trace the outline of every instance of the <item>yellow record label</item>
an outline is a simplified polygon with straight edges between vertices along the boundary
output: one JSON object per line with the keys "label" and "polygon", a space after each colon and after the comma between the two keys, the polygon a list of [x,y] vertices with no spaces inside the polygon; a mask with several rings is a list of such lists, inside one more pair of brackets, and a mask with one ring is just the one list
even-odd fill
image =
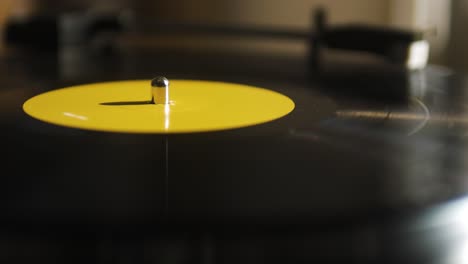
{"label": "yellow record label", "polygon": [[24,103],[23,109],[28,115],[45,122],[68,127],[100,131],[132,133],[188,133],[223,130],[244,127],[268,122],[283,117],[292,111],[295,106],[293,101],[285,95],[267,89],[231,83],[190,80],[170,80],[170,104],[151,104],[151,89],[150,80],[128,81],[106,82],[69,87],[55,90],[41,94],[31,98]]}

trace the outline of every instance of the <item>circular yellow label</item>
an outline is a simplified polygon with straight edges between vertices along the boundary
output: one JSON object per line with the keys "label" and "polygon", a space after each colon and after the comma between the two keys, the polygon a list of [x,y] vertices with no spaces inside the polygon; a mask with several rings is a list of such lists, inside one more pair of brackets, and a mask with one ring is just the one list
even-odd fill
{"label": "circular yellow label", "polygon": [[267,89],[231,83],[190,80],[170,80],[169,93],[170,104],[151,104],[151,80],[145,80],[125,81],[107,82],[75,86],[55,90],[41,94],[31,98],[24,103],[23,109],[28,115],[45,122],[68,127],[100,131],[132,133],[189,133],[239,128],[271,121],[284,116],[291,112],[295,106],[293,101],[285,95]]}

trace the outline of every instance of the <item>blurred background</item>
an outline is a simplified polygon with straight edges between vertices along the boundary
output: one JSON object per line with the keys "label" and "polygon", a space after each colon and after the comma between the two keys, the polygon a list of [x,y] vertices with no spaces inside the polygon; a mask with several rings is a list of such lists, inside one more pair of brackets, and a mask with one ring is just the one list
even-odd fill
{"label": "blurred background", "polygon": [[[38,15],[53,17],[70,15],[97,14],[109,13],[120,16],[128,27],[131,23],[132,29],[150,31],[157,22],[172,23],[235,26],[247,28],[276,28],[308,32],[312,30],[312,11],[319,6],[327,8],[329,24],[361,23],[370,25],[389,26],[407,29],[414,29],[423,31],[431,46],[430,62],[464,71],[468,70],[468,61],[463,55],[463,48],[468,41],[463,33],[463,18],[468,9],[468,1],[432,0],[354,0],[350,1],[338,0],[293,0],[289,1],[273,0],[239,0],[235,1],[223,0],[199,0],[159,1],[139,0],[135,1],[125,0],[102,0],[96,1],[82,0],[1,0],[0,5],[0,25],[4,34],[9,21],[23,21],[29,17]],[[267,43],[234,41],[227,38],[202,38],[186,41],[148,38],[146,33],[146,39],[136,38],[126,38],[130,43],[148,46],[161,45],[182,46],[186,48],[200,47],[224,49],[228,48],[245,49],[255,52],[270,51],[289,54],[302,54],[306,48],[306,43],[288,40],[271,41]]]}

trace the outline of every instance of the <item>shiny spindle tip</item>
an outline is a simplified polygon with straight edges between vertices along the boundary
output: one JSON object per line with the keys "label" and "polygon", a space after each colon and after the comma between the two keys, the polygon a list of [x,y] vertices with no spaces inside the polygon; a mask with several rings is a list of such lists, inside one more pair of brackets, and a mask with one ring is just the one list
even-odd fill
{"label": "shiny spindle tip", "polygon": [[151,84],[152,87],[165,88],[167,88],[169,85],[169,81],[166,77],[160,76],[159,76],[152,79]]}

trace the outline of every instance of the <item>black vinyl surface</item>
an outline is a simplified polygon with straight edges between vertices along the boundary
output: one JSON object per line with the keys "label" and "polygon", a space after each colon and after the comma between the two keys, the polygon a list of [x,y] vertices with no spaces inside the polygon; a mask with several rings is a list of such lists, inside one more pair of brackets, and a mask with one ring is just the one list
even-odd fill
{"label": "black vinyl surface", "polygon": [[[0,128],[3,172],[0,178],[1,242],[5,249],[0,255],[6,262],[36,260],[52,263],[299,263],[319,261],[342,263],[467,263],[468,201],[465,197],[468,189],[466,154],[468,115],[467,98],[464,77],[432,64],[422,71],[415,72],[375,67],[338,67],[318,76],[310,72],[306,57],[256,56],[252,54],[140,50],[128,50],[107,54],[92,54],[76,50],[55,53],[6,53],[0,59]],[[225,81],[259,86],[281,92],[295,101],[296,109],[284,118],[252,127],[215,132],[173,135],[138,135],[77,130],[43,123],[28,116],[22,110],[22,103],[32,96],[50,90],[77,84],[106,81],[152,78],[161,74],[170,79],[196,79]]]}

